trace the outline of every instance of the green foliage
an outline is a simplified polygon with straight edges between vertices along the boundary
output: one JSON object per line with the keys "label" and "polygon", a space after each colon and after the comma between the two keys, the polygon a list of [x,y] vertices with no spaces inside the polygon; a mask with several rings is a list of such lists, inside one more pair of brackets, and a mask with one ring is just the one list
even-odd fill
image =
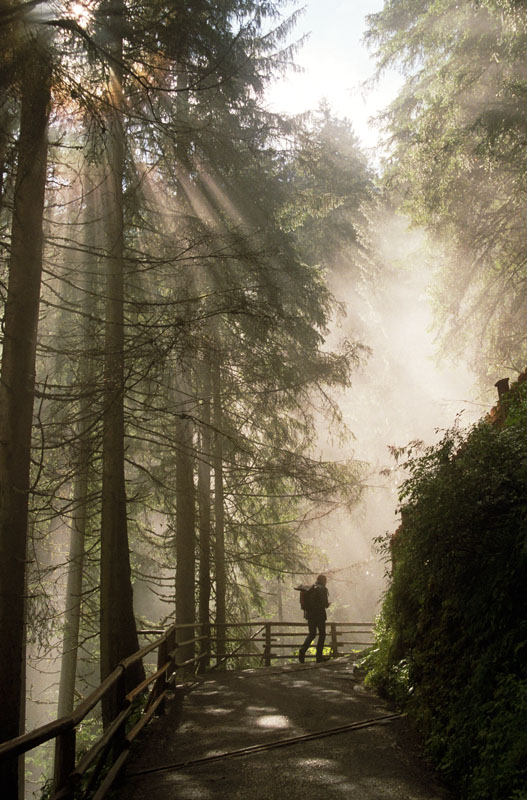
{"label": "green foliage", "polygon": [[382,11],[369,17],[369,42],[376,46],[379,70],[399,65],[407,80],[383,118],[391,141],[390,158],[386,165],[386,180],[414,222],[427,228],[437,240],[447,243],[437,293],[437,306],[448,352],[471,352],[473,363],[482,375],[495,374],[504,363],[522,369],[526,358],[525,301],[525,238],[522,234],[526,180],[525,140],[527,128],[524,67],[527,49],[527,12],[524,4],[493,0],[425,3],[420,0],[389,0]]}
{"label": "green foliage", "polygon": [[283,229],[294,233],[303,256],[308,263],[320,263],[327,269],[336,269],[345,262],[349,269],[357,269],[352,257],[357,246],[359,226],[364,222],[363,207],[373,196],[373,174],[361,149],[349,121],[335,118],[326,102],[322,103],[297,132],[294,156],[284,160],[282,181],[290,188],[278,217]]}
{"label": "green foliage", "polygon": [[405,658],[398,658],[398,633],[395,626],[389,621],[393,619],[393,611],[392,594],[388,591],[382,609],[375,625],[374,632],[376,642],[375,646],[371,648],[362,661],[367,670],[365,678],[365,683],[373,688],[381,694],[403,704],[411,693],[411,689],[408,679],[408,663]]}
{"label": "green foliage", "polygon": [[393,538],[384,541],[385,552],[391,554],[393,565],[392,577],[377,628],[377,645],[367,657],[368,683],[403,704],[415,718],[426,739],[428,751],[444,776],[461,790],[461,797],[476,800],[506,800],[523,797],[527,773],[527,734],[524,723],[527,710],[527,598],[524,591],[527,577],[527,408],[524,390],[513,393],[506,424],[500,427],[483,421],[464,434],[457,428],[446,431],[440,443],[411,456],[405,465],[410,475],[401,488],[402,526]]}
{"label": "green foliage", "polygon": [[43,785],[40,793],[39,800],[48,800],[52,797],[53,791],[53,779],[47,779]]}

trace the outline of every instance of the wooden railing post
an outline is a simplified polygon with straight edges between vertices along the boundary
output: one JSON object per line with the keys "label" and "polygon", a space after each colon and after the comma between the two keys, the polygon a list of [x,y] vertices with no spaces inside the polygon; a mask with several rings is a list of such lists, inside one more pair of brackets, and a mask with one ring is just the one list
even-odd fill
{"label": "wooden railing post", "polygon": [[54,773],[54,793],[63,790],[63,800],[73,800],[74,794],[74,789],[70,782],[70,776],[75,767],[76,731],[75,727],[57,736],[55,742]]}
{"label": "wooden railing post", "polygon": [[265,625],[265,637],[264,656],[264,660],[265,666],[271,666],[271,623],[267,622]]}
{"label": "wooden railing post", "polygon": [[335,622],[330,623],[331,629],[331,642],[332,654],[333,658],[338,657],[338,647],[337,630],[337,626]]}

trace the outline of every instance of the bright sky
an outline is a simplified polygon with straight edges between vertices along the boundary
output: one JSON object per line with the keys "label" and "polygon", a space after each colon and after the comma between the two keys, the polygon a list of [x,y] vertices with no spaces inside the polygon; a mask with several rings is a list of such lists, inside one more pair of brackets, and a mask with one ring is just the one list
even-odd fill
{"label": "bright sky", "polygon": [[292,41],[308,33],[309,39],[294,59],[305,71],[300,74],[292,73],[273,87],[268,93],[269,106],[278,111],[298,113],[315,108],[323,97],[327,98],[334,112],[341,117],[346,117],[352,122],[355,132],[365,147],[374,147],[378,138],[378,130],[368,124],[369,119],[393,99],[402,79],[394,73],[387,74],[376,87],[365,94],[362,84],[373,75],[375,66],[371,55],[363,41],[366,24],[365,17],[382,9],[385,0],[307,0],[304,13],[301,17]]}

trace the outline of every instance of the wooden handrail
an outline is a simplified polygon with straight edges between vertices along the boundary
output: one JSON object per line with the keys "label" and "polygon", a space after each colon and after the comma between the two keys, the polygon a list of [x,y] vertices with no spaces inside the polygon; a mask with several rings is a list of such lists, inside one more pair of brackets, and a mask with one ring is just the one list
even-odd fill
{"label": "wooden handrail", "polygon": [[[209,627],[213,628],[217,627],[224,628],[244,628],[264,625],[269,620],[256,620],[254,621],[231,623],[217,623],[211,622]],[[307,622],[302,619],[294,622],[273,620],[269,623],[274,627],[301,627],[305,629]],[[372,628],[374,624],[373,622],[353,622],[348,621],[344,622],[334,622],[338,626],[347,625],[345,626]],[[177,625],[178,629],[184,627]]]}
{"label": "wooden handrail", "polygon": [[209,668],[209,671],[216,668],[216,667],[225,662],[227,658],[231,657],[236,654],[239,649],[247,642],[253,640],[257,636],[264,630],[265,626],[263,626],[251,637],[247,640],[243,640],[238,648],[234,651],[228,654],[223,655],[223,657],[219,660],[217,662],[213,667]]}
{"label": "wooden handrail", "polygon": [[125,668],[125,669],[135,664],[151,652],[156,649],[165,641],[166,641],[171,631],[175,629],[174,624],[158,639],[126,658],[120,662]]}
{"label": "wooden handrail", "polygon": [[114,736],[116,730],[125,722],[131,711],[130,707],[126,707],[115,719],[112,723],[105,731],[101,737],[89,751],[85,753],[72,773],[71,776],[73,783],[78,783],[86,771],[97,758]]}
{"label": "wooden handrail", "polygon": [[131,703],[135,697],[142,693],[142,691],[146,688],[158,678],[166,672],[170,666],[170,661],[168,661],[152,675],[146,678],[137,686],[127,694],[126,699]]}
{"label": "wooden handrail", "polygon": [[[297,622],[256,620],[247,622],[225,623],[189,623],[181,625],[172,625],[166,630],[143,630],[137,632],[146,635],[157,635],[157,639],[121,661],[109,676],[68,715],[0,744],[0,760],[16,757],[54,738],[59,742],[55,757],[64,759],[54,775],[62,782],[56,786],[52,800],[70,800],[73,796],[73,788],[88,768],[98,759],[97,772],[110,749],[117,750],[114,763],[94,797],[102,798],[126,759],[130,743],[154,714],[163,708],[168,684],[174,678],[176,669],[202,662],[204,653],[177,665],[175,658],[179,646],[204,641],[216,641],[219,630],[257,629],[251,634],[228,640],[239,645],[228,653],[215,654],[216,663],[207,669],[214,669],[229,659],[244,658],[263,658],[268,666],[273,659],[284,659],[292,656],[273,653],[273,649],[294,649],[294,641],[277,643],[278,638],[305,637],[306,621]],[[109,691],[116,686],[121,698],[119,712],[100,738],[75,766],[74,760],[75,732],[77,727]],[[371,634],[372,623],[346,622],[329,622],[332,651],[334,656],[347,645],[368,646],[369,642],[343,642],[342,637],[350,634],[363,635]],[[158,666],[155,672],[124,695],[124,681],[127,670],[154,651],[158,651]],[[142,716],[129,733],[125,734],[124,725],[131,711],[131,702],[151,685],[152,688]],[[176,642],[175,633],[204,628],[212,633]],[[256,652],[239,652],[250,642],[263,643],[265,648]],[[212,652],[207,652],[207,657],[214,657]],[[115,736],[119,744],[115,748]]]}

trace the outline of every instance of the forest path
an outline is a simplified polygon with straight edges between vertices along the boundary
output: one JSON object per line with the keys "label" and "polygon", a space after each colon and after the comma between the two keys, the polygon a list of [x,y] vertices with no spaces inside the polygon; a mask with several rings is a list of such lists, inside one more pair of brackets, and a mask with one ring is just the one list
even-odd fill
{"label": "forest path", "polygon": [[124,782],[116,793],[118,800],[213,800],[217,798],[244,800],[309,800],[317,798],[357,800],[445,800],[450,796],[418,757],[416,744],[404,719],[394,718],[319,738],[199,763],[188,762],[253,746],[266,744],[391,715],[393,711],[376,695],[366,690],[356,676],[353,662],[346,657],[322,664],[291,665],[234,672],[210,673],[191,686],[190,693],[179,688],[164,717],[154,721],[131,753]]}

